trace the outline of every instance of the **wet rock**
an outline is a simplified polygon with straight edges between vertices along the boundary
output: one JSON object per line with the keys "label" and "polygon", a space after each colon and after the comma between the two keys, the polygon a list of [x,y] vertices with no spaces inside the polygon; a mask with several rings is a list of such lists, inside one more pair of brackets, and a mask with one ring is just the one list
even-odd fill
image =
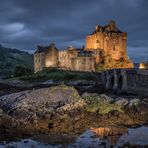
{"label": "wet rock", "polygon": [[115,100],[111,97],[107,95],[103,94],[101,94],[100,97],[100,101],[101,101],[105,103],[110,103],[114,101]]}
{"label": "wet rock", "polygon": [[38,122],[38,118],[41,119],[45,119],[50,118],[50,114],[54,111],[58,111],[58,109],[65,110],[69,111],[67,110],[76,109],[82,107],[86,103],[81,98],[76,90],[72,87],[67,86],[63,85],[59,85],[61,86],[58,86],[29,91],[26,91],[9,95],[4,96],[0,97],[0,108],[4,110],[12,117],[21,121],[24,121],[24,123],[36,123]]}
{"label": "wet rock", "polygon": [[86,104],[85,100],[81,100],[83,99],[76,101],[78,102],[74,102],[64,105],[64,106],[59,108],[58,111],[62,111],[62,110],[66,111],[75,110],[73,109],[83,108]]}
{"label": "wet rock", "polygon": [[138,98],[130,100],[129,107],[136,106],[138,106],[140,103],[141,102],[140,99],[136,99]]}
{"label": "wet rock", "polygon": [[148,98],[144,98],[142,101],[142,103],[147,104],[148,106]]}
{"label": "wet rock", "polygon": [[86,98],[84,97],[91,97],[89,96],[93,97],[97,97],[99,95],[96,93],[90,93],[86,92],[82,94],[82,97]]}
{"label": "wet rock", "polygon": [[9,85],[14,86],[18,86],[19,84],[23,84],[24,82],[20,80],[16,79],[17,80],[13,80],[8,83]]}
{"label": "wet rock", "polygon": [[119,105],[123,107],[127,105],[129,103],[127,99],[121,98],[117,98],[117,101],[116,99],[115,104]]}
{"label": "wet rock", "polygon": [[40,84],[47,85],[54,85],[54,81],[52,80],[48,80],[42,83]]}

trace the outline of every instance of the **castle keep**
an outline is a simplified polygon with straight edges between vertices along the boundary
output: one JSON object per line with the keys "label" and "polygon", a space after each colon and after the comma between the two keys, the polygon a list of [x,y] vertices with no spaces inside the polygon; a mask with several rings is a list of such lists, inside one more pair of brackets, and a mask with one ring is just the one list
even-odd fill
{"label": "castle keep", "polygon": [[49,46],[45,47],[38,46],[36,51],[34,54],[34,64],[35,72],[37,72],[49,67],[55,67],[67,70],[80,71],[96,71],[98,67],[102,66],[107,69],[114,68],[129,68],[133,67],[133,64],[129,59],[126,52],[126,42],[127,36],[126,32],[121,32],[123,31],[119,30],[114,21],[110,21],[109,25],[103,26],[96,26],[96,27],[95,31],[91,34],[86,36],[86,47],[81,49],[70,47],[65,50],[61,50],[59,51],[53,43]]}

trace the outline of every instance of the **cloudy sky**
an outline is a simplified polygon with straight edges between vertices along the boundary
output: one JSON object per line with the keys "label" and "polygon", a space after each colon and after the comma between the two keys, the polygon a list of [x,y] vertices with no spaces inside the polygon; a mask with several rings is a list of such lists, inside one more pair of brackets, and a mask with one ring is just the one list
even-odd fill
{"label": "cloudy sky", "polygon": [[105,25],[111,20],[115,20],[122,31],[126,31],[128,33],[127,44],[127,50],[129,55],[131,59],[137,62],[139,61],[148,60],[148,0],[0,0],[0,42],[3,46],[10,47],[31,51],[35,50],[37,45],[47,45],[51,42],[56,42],[58,48],[62,49],[67,46],[72,45],[76,47],[80,47],[85,44],[85,35],[93,32],[97,24]]}

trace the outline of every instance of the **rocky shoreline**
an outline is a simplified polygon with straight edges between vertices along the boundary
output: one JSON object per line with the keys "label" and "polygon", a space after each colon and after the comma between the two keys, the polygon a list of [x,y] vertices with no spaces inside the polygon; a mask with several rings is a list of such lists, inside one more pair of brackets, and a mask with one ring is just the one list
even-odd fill
{"label": "rocky shoreline", "polygon": [[52,87],[33,90],[24,91],[0,97],[0,135],[4,135],[4,137],[8,137],[11,139],[14,134],[18,137],[23,137],[30,136],[35,134],[44,133],[49,134],[47,133],[68,134],[73,135],[82,133],[84,131],[92,127],[113,126],[131,127],[132,126],[147,124],[148,122],[147,115],[148,117],[148,99],[132,96],[120,96],[103,94],[89,93],[83,93],[81,96],[74,87],[62,85]]}

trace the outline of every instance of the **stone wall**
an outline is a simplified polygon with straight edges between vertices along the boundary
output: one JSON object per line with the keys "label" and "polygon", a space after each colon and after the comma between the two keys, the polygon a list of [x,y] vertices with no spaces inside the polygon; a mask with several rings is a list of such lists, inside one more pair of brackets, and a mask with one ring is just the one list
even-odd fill
{"label": "stone wall", "polygon": [[74,58],[76,58],[78,54],[76,50],[72,49],[74,50],[70,50],[66,49],[68,50],[59,51],[59,67],[63,69],[68,69],[69,70],[74,68],[72,68],[74,63],[73,62],[71,59]]}
{"label": "stone wall", "polygon": [[148,70],[144,70],[130,69],[112,69],[114,70],[109,70],[102,73],[102,82],[107,90],[111,90],[115,92],[127,93],[138,94],[136,95],[146,96],[147,98],[148,94]]}
{"label": "stone wall", "polygon": [[118,31],[117,27],[115,26],[112,27],[112,23],[111,23],[103,30],[102,30],[103,28],[102,27],[96,28],[96,30],[92,35],[88,35],[86,38],[86,50],[90,50],[99,49],[103,51],[104,52],[104,56],[110,56],[113,58],[111,59],[120,60],[121,58],[125,59],[127,58],[126,55],[126,32],[122,32]]}
{"label": "stone wall", "polygon": [[[86,38],[86,46],[85,50],[92,51],[93,53],[93,55],[96,59],[96,63],[98,64],[103,63],[103,65],[106,69],[115,68],[133,68],[134,66],[130,59],[128,57],[126,51],[126,42],[127,36],[126,32],[121,32],[116,25],[114,21],[112,21],[106,26],[96,26],[96,29],[91,35],[87,35]],[[98,54],[94,54],[96,53],[96,50],[98,50]]]}
{"label": "stone wall", "polygon": [[58,50],[53,43],[48,49],[47,47],[47,50],[45,52],[45,67],[58,67]]}
{"label": "stone wall", "polygon": [[148,96],[148,70],[135,70],[131,71],[130,70],[126,71],[126,89],[125,87],[126,92],[132,93],[136,93],[134,94],[138,93],[140,95]]}
{"label": "stone wall", "polygon": [[58,50],[55,46],[55,44],[51,44],[50,46],[44,47],[39,47],[35,53],[34,58],[35,72],[39,71],[46,67],[58,67],[62,69],[68,70],[87,71],[95,71],[95,67],[104,67],[104,69],[121,68],[133,68],[134,66],[133,64],[127,56],[126,49],[126,40],[127,36],[126,32],[121,32],[116,25],[114,21],[110,21],[110,23],[106,26],[96,26],[96,30],[90,35],[89,34],[86,38],[86,48],[84,49],[76,49],[72,47],[70,47],[66,50],[62,51],[58,51]]}
{"label": "stone wall", "polygon": [[82,57],[83,56],[79,57],[78,55],[78,51],[75,49],[71,50],[69,50],[59,51],[59,67],[62,69],[76,71],[95,71],[95,58],[91,57],[84,56]]}
{"label": "stone wall", "polygon": [[45,53],[41,52],[42,53],[35,53],[34,56],[34,69],[35,73],[44,69],[45,65]]}
{"label": "stone wall", "polygon": [[95,70],[95,59],[92,57],[77,57],[72,59],[71,58],[72,63],[73,63],[71,68],[73,68],[70,70],[79,71],[83,71],[94,72]]}

